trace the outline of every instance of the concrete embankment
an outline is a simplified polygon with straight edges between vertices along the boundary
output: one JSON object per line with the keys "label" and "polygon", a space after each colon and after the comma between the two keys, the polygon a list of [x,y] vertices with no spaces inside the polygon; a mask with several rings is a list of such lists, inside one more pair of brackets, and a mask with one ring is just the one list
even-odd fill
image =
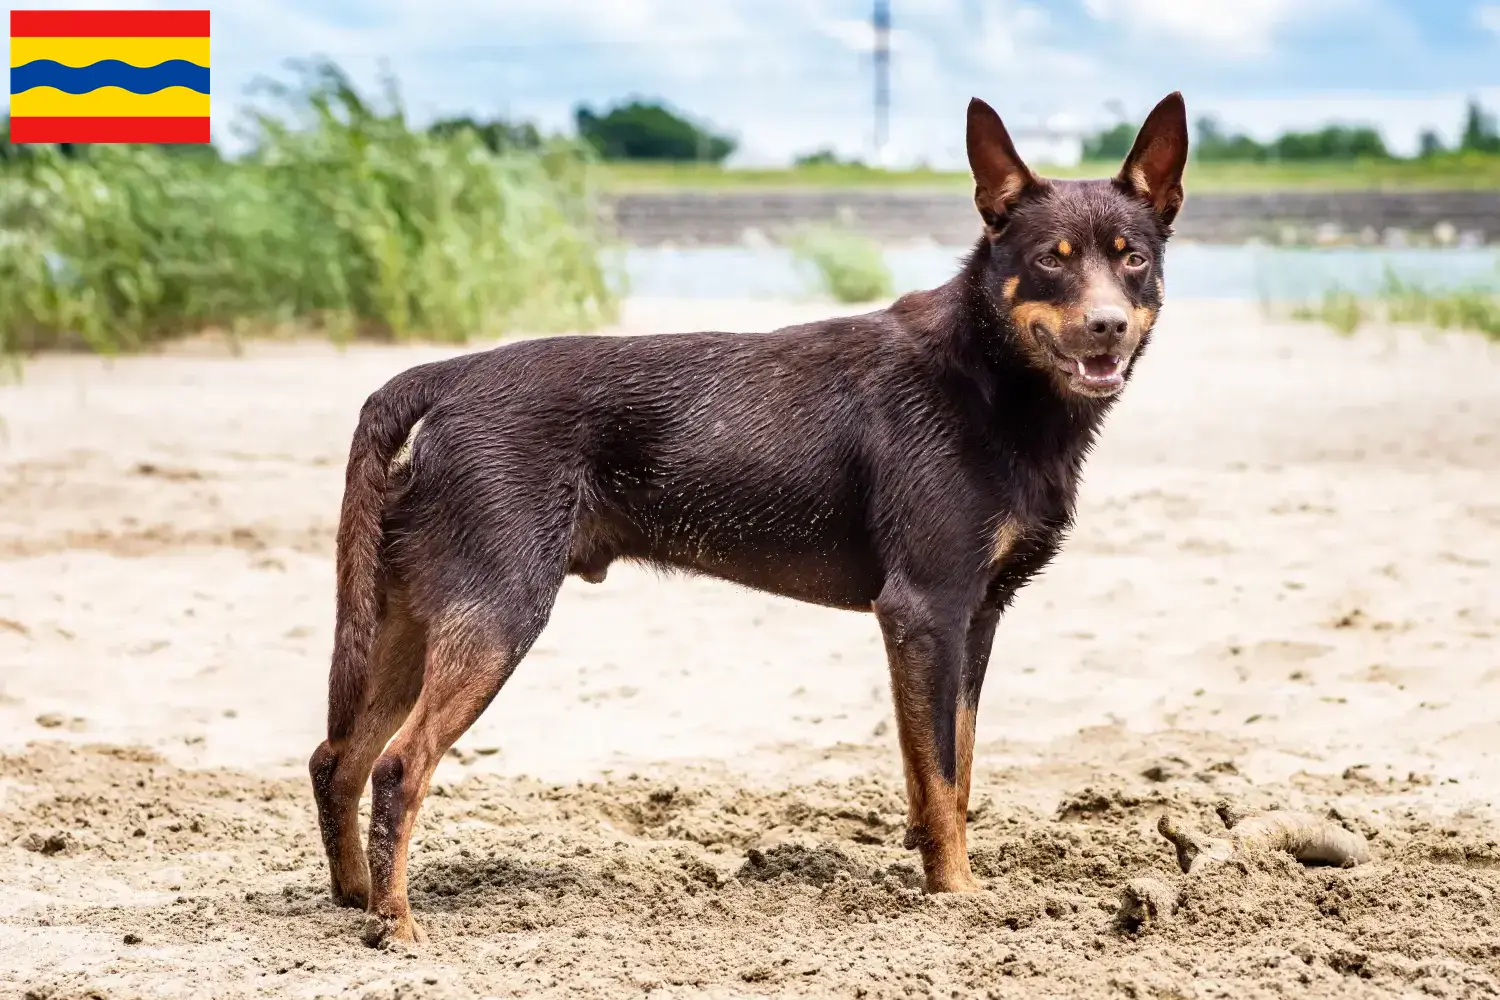
{"label": "concrete embankment", "polygon": [[[947,244],[968,243],[977,232],[973,204],[964,192],[851,190],[733,191],[684,191],[623,194],[610,199],[605,207],[622,239],[635,246],[739,244],[764,239],[776,240],[807,223],[842,221],[882,242],[932,241]],[[1377,191],[1227,193],[1191,194],[1176,227],[1181,238],[1206,242],[1239,243],[1254,239],[1279,243],[1358,242],[1387,245],[1500,243],[1500,190],[1391,192]]]}

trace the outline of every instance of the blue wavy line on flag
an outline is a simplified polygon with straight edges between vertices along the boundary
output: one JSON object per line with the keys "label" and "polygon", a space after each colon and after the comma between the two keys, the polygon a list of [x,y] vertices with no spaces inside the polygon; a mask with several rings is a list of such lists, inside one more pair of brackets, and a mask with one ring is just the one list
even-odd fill
{"label": "blue wavy line on flag", "polygon": [[10,89],[13,95],[37,87],[53,87],[62,92],[75,95],[88,93],[103,87],[113,86],[137,94],[153,94],[176,85],[204,94],[209,94],[210,69],[179,58],[149,67],[140,67],[118,60],[105,60],[81,67],[71,67],[52,60],[36,60],[11,69]]}

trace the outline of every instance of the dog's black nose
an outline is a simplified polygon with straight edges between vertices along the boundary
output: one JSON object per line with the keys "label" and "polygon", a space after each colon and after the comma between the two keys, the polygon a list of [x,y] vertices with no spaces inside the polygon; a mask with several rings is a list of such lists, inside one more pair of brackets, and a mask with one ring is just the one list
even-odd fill
{"label": "dog's black nose", "polygon": [[1116,305],[1094,307],[1085,314],[1085,324],[1089,333],[1096,336],[1113,338],[1123,336],[1128,328],[1129,320],[1124,310]]}

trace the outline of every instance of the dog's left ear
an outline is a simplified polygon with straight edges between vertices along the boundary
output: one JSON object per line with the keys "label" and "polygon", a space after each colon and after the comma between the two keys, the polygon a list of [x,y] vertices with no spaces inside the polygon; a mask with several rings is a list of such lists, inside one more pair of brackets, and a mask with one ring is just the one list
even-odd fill
{"label": "dog's left ear", "polygon": [[1182,177],[1187,160],[1189,143],[1185,105],[1181,92],[1172,92],[1153,109],[1140,130],[1119,174],[1118,182],[1128,191],[1149,204],[1163,223],[1169,225],[1176,217],[1183,203]]}

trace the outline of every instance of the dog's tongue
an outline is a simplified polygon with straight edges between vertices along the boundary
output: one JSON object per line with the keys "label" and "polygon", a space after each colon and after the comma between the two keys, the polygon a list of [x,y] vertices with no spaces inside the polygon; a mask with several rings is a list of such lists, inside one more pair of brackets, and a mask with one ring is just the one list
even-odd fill
{"label": "dog's tongue", "polygon": [[1090,378],[1107,378],[1115,374],[1120,360],[1116,356],[1108,355],[1097,355],[1079,359],[1078,366],[1080,374]]}

